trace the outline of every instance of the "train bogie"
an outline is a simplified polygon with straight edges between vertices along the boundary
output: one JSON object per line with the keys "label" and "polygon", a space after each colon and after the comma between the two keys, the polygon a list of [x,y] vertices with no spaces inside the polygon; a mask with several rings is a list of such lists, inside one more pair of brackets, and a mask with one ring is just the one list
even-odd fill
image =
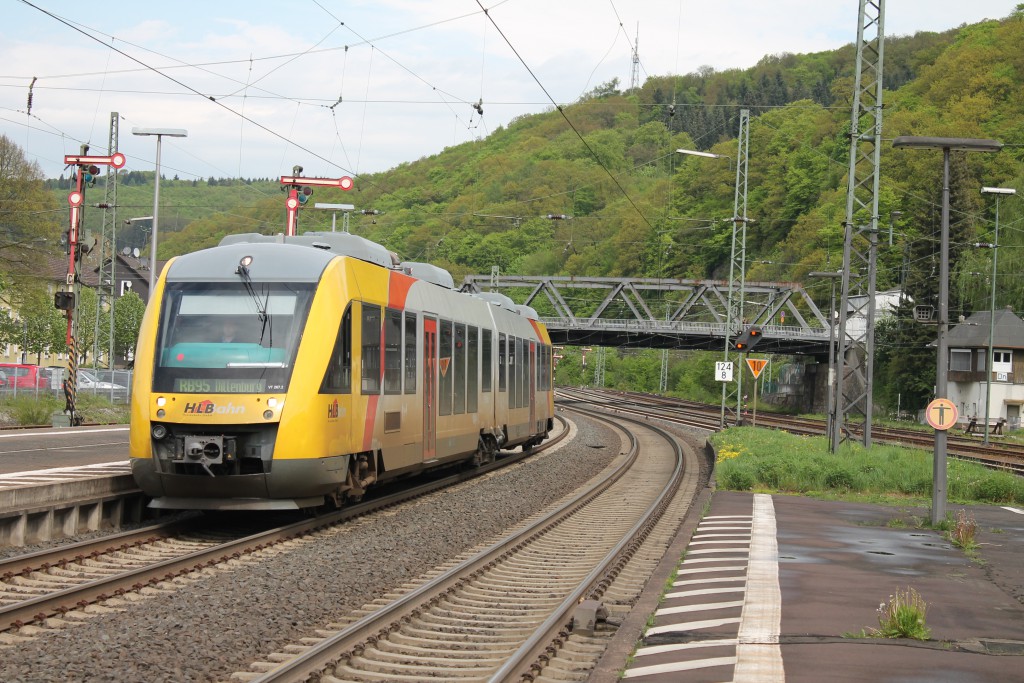
{"label": "train bogie", "polygon": [[351,235],[327,233],[288,238],[232,237],[218,247],[172,259],[159,281],[141,327],[136,363],[130,443],[133,472],[141,488],[154,498],[153,507],[205,509],[279,509],[311,507],[361,496],[372,484],[451,462],[492,460],[498,448],[533,446],[546,436],[553,419],[550,340],[543,325],[508,305],[456,292],[444,282],[421,280],[422,264],[395,266],[387,253]]}

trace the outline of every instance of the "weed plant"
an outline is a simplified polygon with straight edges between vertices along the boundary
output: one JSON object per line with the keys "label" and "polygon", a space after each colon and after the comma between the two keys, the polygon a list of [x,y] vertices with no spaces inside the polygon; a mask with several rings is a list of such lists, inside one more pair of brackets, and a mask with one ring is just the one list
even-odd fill
{"label": "weed plant", "polygon": [[978,545],[976,538],[977,524],[973,516],[964,509],[960,509],[957,513],[954,523],[948,532],[948,536],[951,542],[961,548],[970,555],[977,551]]}
{"label": "weed plant", "polygon": [[[933,454],[923,450],[890,445],[876,445],[866,449],[858,444],[844,444],[837,453],[829,453],[827,437],[821,436],[799,436],[780,431],[751,427],[735,427],[712,435],[711,440],[717,452],[716,477],[719,488],[731,490],[758,490],[870,499],[895,498],[900,501],[929,499],[931,494]],[[949,500],[964,503],[1024,504],[1024,479],[1009,473],[994,471],[977,464],[951,459],[947,468]]]}
{"label": "weed plant", "polygon": [[926,640],[930,637],[931,631],[926,624],[927,605],[916,589],[909,587],[904,593],[899,590],[889,597],[888,603],[880,603],[878,610],[879,629],[870,629],[871,635],[875,637],[894,638],[907,638],[919,640]]}

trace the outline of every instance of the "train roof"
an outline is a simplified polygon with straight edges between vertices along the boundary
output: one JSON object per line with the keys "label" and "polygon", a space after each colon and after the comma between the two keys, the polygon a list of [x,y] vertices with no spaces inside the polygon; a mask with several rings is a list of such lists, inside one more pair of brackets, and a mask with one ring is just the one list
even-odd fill
{"label": "train roof", "polygon": [[381,245],[354,234],[345,232],[323,232],[315,231],[293,236],[287,236],[283,234],[265,235],[258,233],[245,233],[225,236],[220,242],[221,246],[249,243],[268,243],[289,244],[316,248],[336,254],[348,256],[390,269],[394,269],[398,262],[394,254]]}

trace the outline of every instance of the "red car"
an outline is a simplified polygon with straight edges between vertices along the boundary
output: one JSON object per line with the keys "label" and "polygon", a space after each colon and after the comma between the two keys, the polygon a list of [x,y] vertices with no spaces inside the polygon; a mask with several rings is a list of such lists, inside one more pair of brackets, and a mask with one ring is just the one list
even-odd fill
{"label": "red car", "polygon": [[49,369],[30,364],[0,363],[0,373],[7,377],[3,385],[7,388],[30,389],[50,389],[50,374]]}

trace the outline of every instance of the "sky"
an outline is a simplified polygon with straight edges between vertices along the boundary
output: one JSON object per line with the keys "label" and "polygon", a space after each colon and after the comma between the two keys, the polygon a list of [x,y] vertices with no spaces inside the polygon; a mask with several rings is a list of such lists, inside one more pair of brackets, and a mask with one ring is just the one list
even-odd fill
{"label": "sky", "polygon": [[[638,78],[690,73],[705,65],[720,70],[752,67],[766,54],[829,51],[856,40],[858,0],[473,0],[294,0],[286,3],[255,0],[148,2],[112,0],[76,3],[47,0],[0,0],[0,133],[14,141],[48,178],[64,173],[64,155],[78,154],[82,143],[90,144],[90,154],[107,156],[112,111],[118,113],[118,151],[127,156],[126,170],[154,170],[156,139],[132,134],[133,128],[185,129],[187,138],[162,138],[161,175],[186,179],[215,177],[276,178],[301,165],[305,176],[331,178],[378,172],[442,152],[446,147],[484,138],[517,117],[570,103],[615,78],[623,89],[632,83],[634,45],[638,45]],[[889,37],[1008,17],[1019,0],[891,0],[885,5],[884,34]]]}

